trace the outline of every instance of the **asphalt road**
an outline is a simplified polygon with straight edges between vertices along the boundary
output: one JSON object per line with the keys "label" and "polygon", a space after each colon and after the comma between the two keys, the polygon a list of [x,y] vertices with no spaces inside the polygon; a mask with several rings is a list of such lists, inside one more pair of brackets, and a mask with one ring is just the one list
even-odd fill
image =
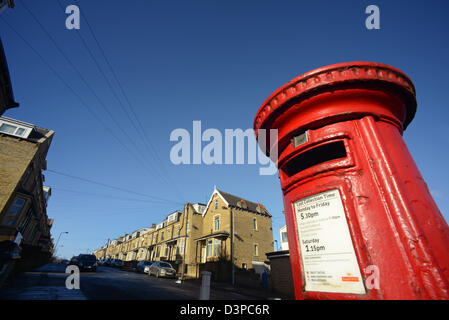
{"label": "asphalt road", "polygon": [[[157,278],[143,274],[106,267],[98,267],[96,272],[82,272],[80,278],[80,290],[67,290],[65,283],[68,276],[65,272],[66,264],[49,264],[32,272],[16,275],[0,292],[0,299],[7,300],[99,300],[198,300],[201,285],[198,280],[188,280],[179,285],[174,279]],[[227,284],[211,283],[210,300],[257,300],[273,298],[269,293],[262,290],[237,289]]]}

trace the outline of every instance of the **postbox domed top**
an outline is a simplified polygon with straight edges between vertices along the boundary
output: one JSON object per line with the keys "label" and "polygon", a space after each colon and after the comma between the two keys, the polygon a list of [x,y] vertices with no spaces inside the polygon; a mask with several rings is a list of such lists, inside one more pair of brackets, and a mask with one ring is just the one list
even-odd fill
{"label": "postbox domed top", "polygon": [[378,88],[393,91],[399,95],[404,101],[406,106],[406,115],[402,124],[405,129],[414,117],[417,108],[415,88],[411,80],[401,71],[391,66],[385,64],[369,62],[346,62],[327,66],[316,69],[295,78],[284,85],[269,96],[259,109],[254,120],[254,128],[257,135],[259,129],[269,127],[275,117],[296,103],[315,95],[325,92],[331,92],[340,88],[352,88],[363,87],[367,85],[374,85]]}

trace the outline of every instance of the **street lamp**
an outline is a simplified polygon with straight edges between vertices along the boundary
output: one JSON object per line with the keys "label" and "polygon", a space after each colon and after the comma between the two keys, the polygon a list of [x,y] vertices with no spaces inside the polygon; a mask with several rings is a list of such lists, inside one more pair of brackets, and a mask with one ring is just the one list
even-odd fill
{"label": "street lamp", "polygon": [[61,232],[56,243],[55,248],[55,252],[53,253],[54,257],[56,257],[56,253],[58,248],[58,244],[62,234],[68,234],[68,232]]}

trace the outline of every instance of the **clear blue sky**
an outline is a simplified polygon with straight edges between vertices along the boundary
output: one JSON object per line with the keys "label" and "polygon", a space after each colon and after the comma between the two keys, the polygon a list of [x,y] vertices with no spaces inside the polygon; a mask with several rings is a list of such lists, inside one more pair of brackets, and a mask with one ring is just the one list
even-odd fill
{"label": "clear blue sky", "polygon": [[[65,16],[56,0],[37,1],[17,0],[17,7],[1,14],[51,65],[123,141],[128,140],[114,123],[22,4],[31,10],[77,67],[147,160],[144,166],[91,115],[75,96],[22,40],[0,18],[0,34],[5,47],[16,99],[21,107],[7,111],[5,115],[56,131],[48,157],[48,169],[179,202],[207,202],[215,184],[219,189],[265,205],[273,216],[274,237],[279,240],[279,228],[285,224],[280,186],[277,176],[259,176],[259,165],[204,165],[174,166],[168,157],[174,143],[169,140],[170,132],[177,128],[191,129],[193,120],[201,120],[204,128],[230,129],[251,128],[257,109],[272,92],[291,79],[315,68],[335,63],[360,60],[386,63],[401,69],[412,79],[417,89],[418,111],[404,138],[443,215],[448,220],[449,198],[447,160],[449,153],[448,117],[449,83],[447,76],[449,69],[448,19],[449,1],[219,1],[163,1],[131,0],[127,1],[79,0],[80,8],[89,21],[158,155],[153,158],[99,72],[75,31],[65,29]],[[163,220],[167,214],[183,206],[175,203],[153,204],[144,196],[130,194],[46,172],[46,184],[54,187],[47,214],[55,220],[52,231],[55,241],[62,230],[70,232],[61,238],[59,254],[66,257],[100,247],[107,240]],[[365,7],[371,4],[379,5],[381,13],[381,30],[365,29]],[[113,79],[82,17],[80,31],[109,78]],[[152,165],[170,173],[174,186],[150,171]],[[112,82],[123,103],[127,106],[116,83]],[[77,1],[60,0],[64,7]],[[135,147],[128,141],[129,150]]]}

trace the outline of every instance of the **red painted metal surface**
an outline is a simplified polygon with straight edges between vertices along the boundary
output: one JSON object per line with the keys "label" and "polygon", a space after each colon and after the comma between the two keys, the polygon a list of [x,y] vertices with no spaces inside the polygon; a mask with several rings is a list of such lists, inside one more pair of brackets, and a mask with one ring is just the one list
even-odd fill
{"label": "red painted metal surface", "polygon": [[[384,64],[365,62],[351,62],[328,66],[307,73],[292,80],[272,94],[259,109],[254,122],[256,138],[260,129],[278,129],[278,138],[273,145],[278,148],[279,156],[277,161],[283,194],[296,299],[449,299],[449,227],[437,207],[402,138],[402,133],[414,117],[416,110],[415,89],[410,79],[399,70]],[[365,285],[366,294],[310,291],[305,290],[305,276],[302,265],[297,222],[293,204],[300,199],[326,191],[335,189],[339,191],[361,275],[364,282],[369,276],[366,267],[374,265],[379,269],[379,288],[369,288]],[[313,156],[313,150],[336,142],[344,146],[345,154],[328,157],[330,151],[325,153],[324,162],[314,159],[298,168],[301,158]],[[307,132],[307,138],[296,145],[292,144],[293,138]]]}

